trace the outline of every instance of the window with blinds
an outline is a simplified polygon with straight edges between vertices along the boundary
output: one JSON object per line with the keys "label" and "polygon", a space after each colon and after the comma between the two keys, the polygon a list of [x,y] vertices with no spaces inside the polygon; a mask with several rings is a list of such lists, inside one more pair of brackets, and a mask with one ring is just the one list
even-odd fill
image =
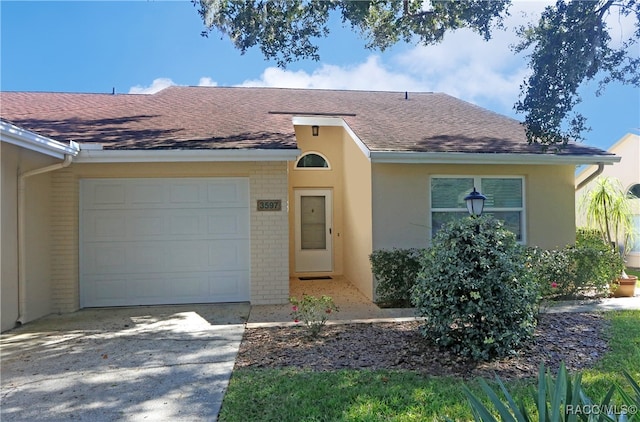
{"label": "window with blinds", "polygon": [[524,242],[524,179],[520,177],[496,176],[437,176],[431,178],[431,219],[432,237],[445,224],[450,221],[468,216],[468,213],[464,199],[474,188],[487,197],[484,207],[483,215],[491,215],[503,221],[506,228],[514,233],[518,241]]}

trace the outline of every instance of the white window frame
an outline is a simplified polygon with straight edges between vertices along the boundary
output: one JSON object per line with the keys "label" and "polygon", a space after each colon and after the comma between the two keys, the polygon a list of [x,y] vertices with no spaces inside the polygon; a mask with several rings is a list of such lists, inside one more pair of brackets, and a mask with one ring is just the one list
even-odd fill
{"label": "white window frame", "polygon": [[[433,208],[431,201],[432,197],[431,187],[433,179],[456,178],[460,178],[473,179],[473,184],[479,193],[483,193],[482,184],[482,179],[517,179],[521,180],[522,192],[522,207],[510,207],[506,208],[488,207],[486,205],[482,213],[507,211],[517,211],[521,213],[521,225],[520,229],[521,237],[517,242],[521,244],[526,244],[527,238],[527,234],[526,229],[527,225],[526,202],[526,185],[524,176],[512,175],[491,175],[447,174],[445,175],[432,175],[429,179],[428,191],[429,211],[428,216],[429,234],[433,239],[433,220],[432,222],[433,212],[459,212],[463,209],[457,208]],[[465,206],[464,211],[468,216],[468,212]]]}
{"label": "white window frame", "polygon": [[[306,151],[295,161],[294,168],[296,170],[307,171],[311,170],[316,171],[320,170],[322,171],[331,170],[332,168],[330,162],[327,157],[323,154],[319,152],[315,151]],[[327,164],[327,167],[298,167],[299,162],[306,156],[312,154],[314,154],[319,156],[324,159]]]}

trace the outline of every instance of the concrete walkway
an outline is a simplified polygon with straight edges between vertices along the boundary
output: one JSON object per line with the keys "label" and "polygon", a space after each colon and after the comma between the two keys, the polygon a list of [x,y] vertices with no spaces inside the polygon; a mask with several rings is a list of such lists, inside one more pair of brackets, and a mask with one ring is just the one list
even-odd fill
{"label": "concrete walkway", "polygon": [[[251,306],[247,303],[219,305],[200,305],[91,309],[69,314],[50,316],[0,335],[0,356],[2,367],[0,390],[0,417],[1,421],[185,421],[216,420],[233,368],[245,327],[293,325],[290,305]],[[291,295],[300,298],[302,294],[331,296],[341,310],[330,315],[329,324],[410,320],[415,318],[413,309],[380,309],[344,279],[313,281],[301,281],[291,280]],[[634,298],[623,298],[555,303],[545,312],[579,312],[626,309],[640,309],[640,289]]]}
{"label": "concrete walkway", "polygon": [[216,421],[235,361],[251,305],[245,304],[165,306],[82,310],[71,314],[49,316],[0,335],[0,355],[2,368],[0,390],[0,420],[8,421]]}
{"label": "concrete walkway", "polygon": [[[293,278],[290,283],[291,296],[301,298],[304,293],[318,297],[326,294],[331,297],[339,308],[339,312],[331,314],[327,323],[332,324],[359,322],[368,322],[397,321],[415,319],[414,309],[386,309],[380,308],[366,298],[359,290],[342,278],[335,279],[303,281]],[[543,306],[541,310],[548,313],[569,312],[584,312],[631,309],[640,309],[640,286],[633,298],[612,298],[578,301],[555,302],[547,306]],[[291,315],[291,304],[283,305],[264,305],[252,306],[247,327],[294,325],[293,319]]]}

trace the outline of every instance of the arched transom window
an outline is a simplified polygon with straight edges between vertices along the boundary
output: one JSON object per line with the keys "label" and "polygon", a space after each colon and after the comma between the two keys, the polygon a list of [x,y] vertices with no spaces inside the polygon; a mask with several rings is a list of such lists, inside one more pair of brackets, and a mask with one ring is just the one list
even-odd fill
{"label": "arched transom window", "polygon": [[315,152],[309,152],[304,154],[300,157],[296,163],[296,169],[331,169],[328,160],[322,154]]}

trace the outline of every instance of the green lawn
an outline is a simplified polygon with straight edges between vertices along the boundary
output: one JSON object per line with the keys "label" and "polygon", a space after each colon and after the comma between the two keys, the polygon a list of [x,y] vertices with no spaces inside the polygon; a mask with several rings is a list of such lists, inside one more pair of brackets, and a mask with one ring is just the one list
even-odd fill
{"label": "green lawn", "polygon": [[640,269],[635,269],[627,268],[626,271],[626,273],[630,275],[634,275],[640,277]]}
{"label": "green lawn", "polygon": [[[379,371],[347,370],[332,372],[314,372],[290,369],[284,370],[262,369],[241,369],[234,372],[221,409],[220,421],[419,421],[442,420],[446,415],[454,420],[472,420],[471,413],[461,389],[463,382],[455,378],[426,376],[408,371]],[[640,381],[640,311],[625,311],[606,314],[612,323],[610,351],[596,368],[584,372],[583,377],[586,393],[596,400],[601,399],[613,381],[624,383],[621,371],[625,369]],[[515,397],[531,397],[530,390],[535,384],[535,380],[508,382],[507,386]],[[475,381],[467,383],[473,391],[484,397]]]}

